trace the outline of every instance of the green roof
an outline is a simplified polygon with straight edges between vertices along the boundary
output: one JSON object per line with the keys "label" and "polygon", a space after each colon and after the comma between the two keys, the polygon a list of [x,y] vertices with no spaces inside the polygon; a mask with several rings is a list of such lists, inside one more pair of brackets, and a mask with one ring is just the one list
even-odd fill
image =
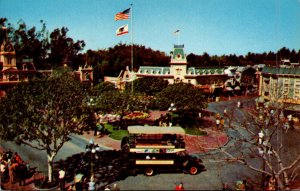
{"label": "green roof", "polygon": [[165,67],[149,66],[140,66],[139,71],[140,74],[160,74],[164,75],[166,74],[170,74],[170,67]]}
{"label": "green roof", "polygon": [[296,67],[295,68],[287,67],[271,67],[267,66],[263,68],[262,73],[263,74],[270,74],[287,75],[300,75],[300,68]]}

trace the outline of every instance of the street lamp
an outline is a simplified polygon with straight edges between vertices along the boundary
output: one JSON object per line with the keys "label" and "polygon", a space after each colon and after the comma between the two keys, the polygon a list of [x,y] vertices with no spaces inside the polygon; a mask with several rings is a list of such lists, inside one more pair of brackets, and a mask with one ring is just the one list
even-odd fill
{"label": "street lamp", "polygon": [[90,139],[89,143],[90,144],[86,146],[86,151],[87,153],[90,152],[90,156],[91,170],[91,177],[94,177],[94,160],[96,159],[95,155],[97,150],[98,152],[99,148],[99,147],[96,143],[95,145],[93,139]]}
{"label": "street lamp", "polygon": [[[265,160],[264,158],[265,154],[265,150],[263,146],[265,141],[263,140],[264,138],[264,134],[262,129],[258,134],[259,139],[258,142],[258,152],[261,157],[262,157],[262,167],[263,171],[265,171]],[[261,181],[261,186],[263,191],[264,189],[265,176],[263,172],[262,174]]]}
{"label": "street lamp", "polygon": [[91,177],[95,176],[94,175],[94,170],[93,165],[94,167],[94,162],[95,156],[94,158],[96,151],[96,150],[94,146],[93,147],[91,151]]}
{"label": "street lamp", "polygon": [[171,114],[171,121],[169,123],[170,128],[172,126],[173,118],[173,113],[178,109],[176,108],[174,103],[171,103],[169,108],[168,109],[168,110]]}
{"label": "street lamp", "polygon": [[[269,145],[269,141],[267,140],[263,140],[263,136],[261,140],[260,138],[260,134],[259,136],[259,143],[258,150],[259,154],[262,158],[262,167],[263,171],[265,171],[266,165],[266,161],[265,161],[267,156],[271,154],[272,154],[272,149]],[[262,173],[262,177],[261,182],[262,190],[264,190],[265,175],[266,174]]]}

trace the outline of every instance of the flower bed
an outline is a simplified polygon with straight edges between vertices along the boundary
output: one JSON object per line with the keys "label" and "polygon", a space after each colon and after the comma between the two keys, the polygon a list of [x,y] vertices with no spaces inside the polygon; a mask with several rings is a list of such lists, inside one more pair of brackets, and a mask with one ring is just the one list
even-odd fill
{"label": "flower bed", "polygon": [[128,114],[124,116],[124,119],[134,120],[139,119],[145,119],[149,117],[149,114],[144,112],[137,111],[133,111],[135,112],[129,113]]}

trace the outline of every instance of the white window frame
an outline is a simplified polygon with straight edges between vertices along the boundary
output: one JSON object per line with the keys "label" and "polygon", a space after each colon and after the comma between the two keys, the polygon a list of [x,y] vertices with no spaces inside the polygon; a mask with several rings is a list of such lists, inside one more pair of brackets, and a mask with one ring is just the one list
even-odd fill
{"label": "white window frame", "polygon": [[294,84],[294,99],[300,99],[300,79],[295,79]]}
{"label": "white window frame", "polygon": [[290,88],[290,79],[288,78],[283,78],[283,92],[284,96],[287,96],[289,94]]}

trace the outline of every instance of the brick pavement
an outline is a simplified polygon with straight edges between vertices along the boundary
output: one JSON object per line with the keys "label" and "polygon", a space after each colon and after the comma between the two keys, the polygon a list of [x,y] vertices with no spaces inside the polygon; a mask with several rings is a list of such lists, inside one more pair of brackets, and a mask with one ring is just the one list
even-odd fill
{"label": "brick pavement", "polygon": [[[229,140],[225,132],[208,129],[204,129],[208,134],[205,136],[185,135],[186,148],[189,154],[190,153],[197,153],[208,152],[208,151],[216,149],[223,145],[227,144],[228,140]],[[83,134],[83,137],[87,140],[93,139],[95,143],[100,145],[107,149],[118,150],[120,149],[120,141],[112,139],[109,136],[97,137],[94,136],[92,131],[88,133]]]}

